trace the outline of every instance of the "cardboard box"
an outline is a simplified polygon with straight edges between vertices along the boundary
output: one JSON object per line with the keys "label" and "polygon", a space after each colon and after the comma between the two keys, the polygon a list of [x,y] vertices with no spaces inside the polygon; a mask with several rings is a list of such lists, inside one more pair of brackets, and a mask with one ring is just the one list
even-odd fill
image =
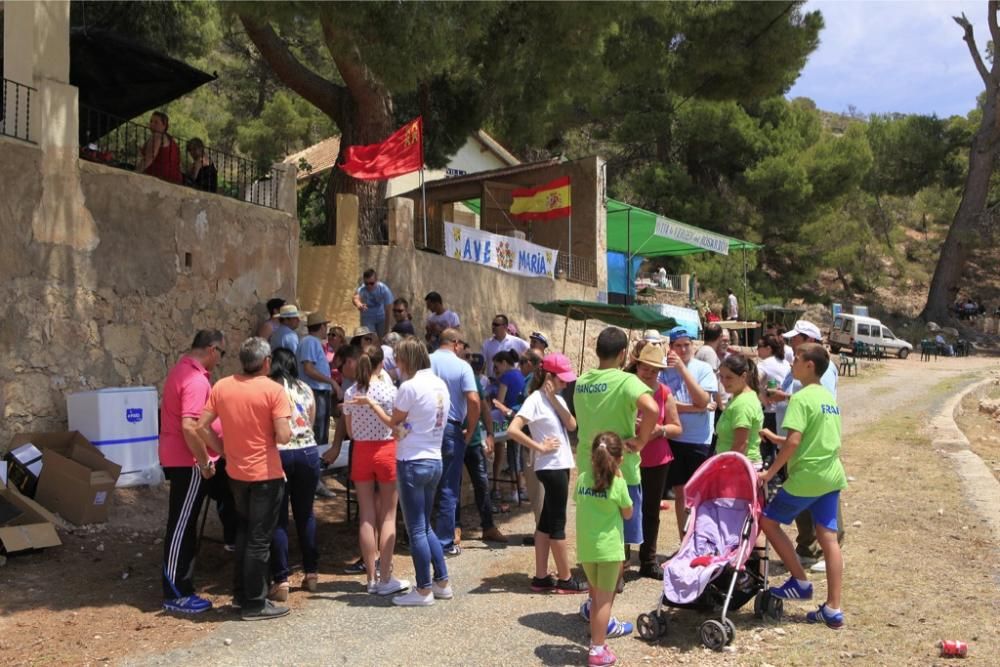
{"label": "cardboard box", "polygon": [[107,520],[110,500],[122,468],[119,465],[105,458],[102,453],[77,431],[52,433],[29,433],[16,435],[10,449],[29,441],[42,451],[43,468],[38,483],[35,499],[39,504],[75,524],[101,523]]}
{"label": "cardboard box", "polygon": [[4,466],[9,466],[9,472],[5,471],[5,478],[4,485],[8,484],[6,477],[10,477],[10,485],[15,487],[26,497],[33,498],[35,494],[38,480],[43,464],[41,451],[30,442],[11,448],[7,453],[4,459]]}
{"label": "cardboard box", "polygon": [[44,511],[32,500],[24,497],[13,488],[0,487],[0,512],[6,519],[0,523],[0,550],[10,553],[62,545],[53,524],[46,520]]}

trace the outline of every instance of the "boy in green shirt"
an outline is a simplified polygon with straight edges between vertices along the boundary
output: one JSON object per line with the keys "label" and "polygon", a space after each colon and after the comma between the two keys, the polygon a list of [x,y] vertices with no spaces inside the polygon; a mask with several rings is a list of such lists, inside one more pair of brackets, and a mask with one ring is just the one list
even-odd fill
{"label": "boy in green shirt", "polygon": [[770,594],[783,599],[812,599],[813,587],[796,555],[794,546],[779,524],[790,524],[798,514],[808,509],[812,513],[817,538],[826,560],[827,600],[818,610],[807,614],[809,623],[823,622],[832,629],[840,629],[845,625],[841,605],[843,562],[837,538],[837,509],[840,491],[847,487],[845,472],[839,457],[841,428],[840,411],[831,393],[819,383],[829,364],[829,355],[821,345],[808,343],[797,346],[792,369],[793,377],[802,383],[803,388],[791,396],[782,426],[789,434],[783,439],[767,429],[760,433],[781,448],[773,464],[759,479],[765,485],[787,463],[788,477],[783,486],[762,512],[761,528],[792,576],[780,587],[770,589]]}
{"label": "boy in green shirt", "polygon": [[[634,507],[633,515],[624,524],[624,544],[642,544],[642,501],[639,453],[651,437],[659,416],[659,409],[653,397],[651,389],[634,374],[621,370],[628,349],[628,338],[624,331],[616,327],[607,327],[598,335],[596,349],[600,366],[581,375],[575,384],[574,403],[579,433],[576,457],[578,473],[592,472],[591,455],[591,444],[598,433],[609,431],[618,435],[624,443],[625,451],[621,472]],[[641,421],[638,434],[636,430],[637,416],[641,413]]]}

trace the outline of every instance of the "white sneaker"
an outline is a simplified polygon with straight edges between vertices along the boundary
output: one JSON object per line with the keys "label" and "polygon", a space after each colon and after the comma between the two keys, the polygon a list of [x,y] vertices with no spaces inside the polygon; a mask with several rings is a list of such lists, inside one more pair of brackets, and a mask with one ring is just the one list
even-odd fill
{"label": "white sneaker", "polygon": [[392,599],[393,604],[400,606],[429,606],[433,605],[435,601],[435,597],[433,593],[421,594],[418,590],[414,589],[405,594],[397,596]]}
{"label": "white sneaker", "polygon": [[825,560],[820,560],[811,566],[810,569],[811,572],[820,573],[826,573],[826,564]]}
{"label": "white sneaker", "polygon": [[447,583],[442,586],[435,582],[432,585],[432,594],[435,599],[450,600],[454,596],[452,588]]}
{"label": "white sneaker", "polygon": [[379,595],[383,596],[406,592],[410,587],[410,583],[406,580],[400,580],[390,576],[390,579],[377,585],[375,592]]}
{"label": "white sneaker", "polygon": [[366,587],[369,594],[378,594],[378,580],[369,580]]}

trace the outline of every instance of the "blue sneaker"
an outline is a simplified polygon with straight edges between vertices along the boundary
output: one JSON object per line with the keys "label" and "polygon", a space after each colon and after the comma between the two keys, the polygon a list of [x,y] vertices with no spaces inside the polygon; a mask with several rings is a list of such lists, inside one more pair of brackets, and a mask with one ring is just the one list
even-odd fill
{"label": "blue sneaker", "polygon": [[164,610],[173,612],[189,614],[198,614],[209,610],[213,607],[211,602],[196,595],[193,595],[174,599],[164,600],[162,605]]}
{"label": "blue sneaker", "polygon": [[632,633],[634,628],[632,623],[625,621],[619,621],[616,617],[612,616],[609,622],[607,630],[607,638],[613,638],[626,636]]}
{"label": "blue sneaker", "polygon": [[580,616],[582,617],[584,621],[589,622],[590,618],[591,603],[591,599],[589,597],[580,605],[579,612]]}
{"label": "blue sneaker", "polygon": [[817,623],[822,622],[832,629],[838,630],[844,627],[844,616],[842,612],[829,612],[823,603],[816,611],[807,613],[806,617],[808,623]]}
{"label": "blue sneaker", "polygon": [[813,588],[812,584],[807,582],[805,586],[800,585],[794,577],[790,577],[781,587],[773,587],[769,589],[770,594],[777,598],[788,600],[808,600],[812,599],[813,593]]}

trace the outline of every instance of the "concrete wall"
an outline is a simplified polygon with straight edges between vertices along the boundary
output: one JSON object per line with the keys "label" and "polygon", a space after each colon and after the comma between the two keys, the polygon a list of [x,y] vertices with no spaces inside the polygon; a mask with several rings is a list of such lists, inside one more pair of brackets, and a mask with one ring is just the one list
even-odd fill
{"label": "concrete wall", "polygon": [[[415,250],[412,245],[358,247],[355,243],[300,248],[297,296],[299,308],[322,311],[336,324],[350,330],[360,324],[359,312],[351,305],[350,296],[360,281],[361,271],[372,266],[396,294],[410,301],[417,332],[421,335],[426,314],[422,297],[431,290],[441,293],[447,307],[458,313],[472,345],[477,351],[481,342],[491,336],[490,321],[496,313],[506,313],[527,336],[533,329],[545,332],[554,348],[562,351],[565,319],[536,311],[529,303],[561,299],[597,300],[597,288],[561,280],[520,277],[428,252]],[[573,321],[568,327],[565,351],[574,361],[579,358],[583,325]],[[597,333],[603,325],[589,323],[586,349],[592,350]]]}
{"label": "concrete wall", "polygon": [[224,361],[223,375],[237,370],[236,347],[256,325],[260,303],[273,296],[294,296],[298,247],[298,226],[295,215],[173,185],[150,177],[77,160],[72,146],[33,146],[0,137],[0,181],[5,187],[0,201],[0,280],[3,284],[0,309],[0,448],[14,432],[65,428],[65,394],[82,389],[149,384],[160,385],[170,366],[189,345],[195,329],[214,327],[226,332],[231,352]]}

